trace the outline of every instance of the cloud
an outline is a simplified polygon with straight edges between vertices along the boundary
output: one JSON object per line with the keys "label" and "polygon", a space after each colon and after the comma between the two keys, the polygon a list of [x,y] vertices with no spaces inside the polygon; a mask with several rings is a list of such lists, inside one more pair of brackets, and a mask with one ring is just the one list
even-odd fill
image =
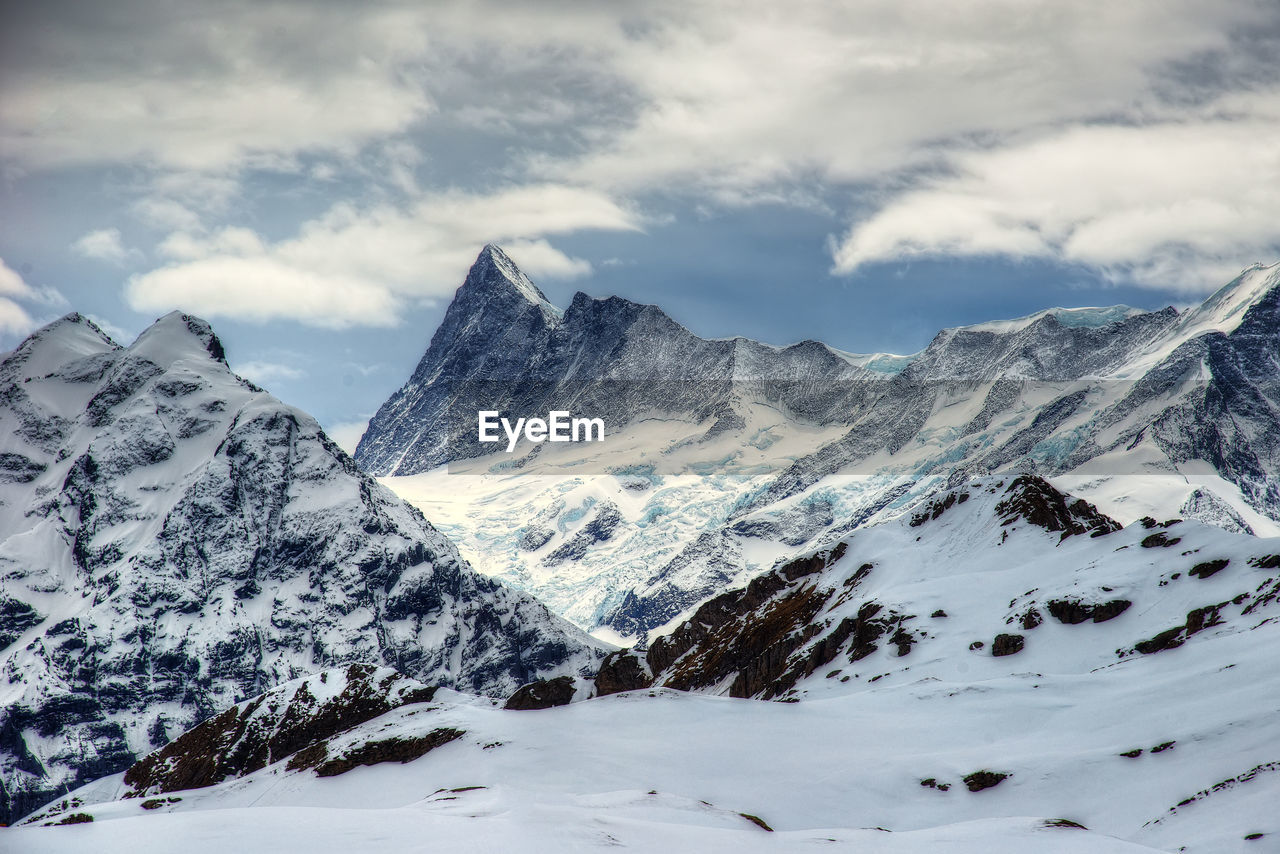
{"label": "cloud", "polygon": [[272,243],[248,228],[228,227],[207,236],[178,232],[166,239],[156,250],[172,263],[132,278],[126,284],[126,300],[138,311],[162,311],[176,306],[209,317],[230,317],[257,322],[285,318],[320,327],[393,326],[401,321],[408,304],[448,296],[457,287],[481,246],[487,242],[505,243],[516,260],[536,276],[573,278],[590,272],[590,265],[555,248],[545,237],[585,230],[639,230],[643,218],[596,191],[547,184],[513,187],[485,194],[450,191],[423,195],[408,209],[385,205],[365,210],[343,203],[303,225],[295,237]]}
{"label": "cloud", "polygon": [[[129,304],[149,311],[182,301],[205,314],[339,326],[391,324],[409,303],[447,294],[481,241],[504,240],[537,275],[583,276],[591,266],[556,249],[548,238],[580,229],[636,227],[631,203],[654,209],[674,197],[701,210],[768,203],[830,212],[853,225],[836,246],[835,270],[848,272],[877,259],[946,253],[1052,258],[1147,282],[1192,279],[1274,245],[1280,228],[1266,200],[1238,198],[1233,162],[1250,162],[1271,174],[1249,126],[1262,136],[1276,133],[1259,104],[1280,79],[1275,4],[1210,0],[970,0],[946,5],[930,0],[797,0],[627,0],[605,4],[484,0],[351,4],[266,0],[181,10],[158,0],[87,4],[52,0],[17,6],[0,35],[0,150],[8,167],[35,172],[126,163],[139,184],[130,209],[141,222],[168,234],[166,265],[130,280]],[[1060,210],[1040,211],[1035,196],[1001,180],[1000,170],[1023,170],[1026,187],[1063,196]],[[1182,170],[1170,183],[1184,198],[1151,176],[1158,164]],[[259,245],[225,245],[248,223]],[[310,218],[293,238],[288,218]],[[1070,163],[1086,157],[1099,178]],[[1138,179],[1123,177],[1120,162],[1132,163]],[[1137,154],[1145,144],[1157,153],[1148,164]],[[523,190],[481,191],[499,181]]]}
{"label": "cloud", "polygon": [[584,259],[569,257],[554,247],[546,239],[508,241],[503,243],[503,248],[519,265],[524,272],[535,278],[566,279],[580,278],[589,275],[593,272],[592,265]]}
{"label": "cloud", "polygon": [[431,111],[429,97],[400,68],[424,50],[426,11],[386,6],[276,2],[219,4],[199,9],[181,9],[157,2],[129,2],[91,5],[52,2],[7,15],[6,64],[22,71],[8,76],[0,109],[0,150],[32,169],[127,160],[197,171],[282,163],[303,151],[350,151],[373,139],[400,131]]}
{"label": "cloud", "polygon": [[949,156],[947,174],[926,176],[851,228],[834,249],[834,270],[849,274],[871,263],[919,257],[1003,255],[1087,266],[1113,279],[1156,287],[1203,291],[1218,286],[1249,262],[1274,258],[1280,251],[1280,162],[1273,142],[1280,134],[1280,89],[1232,97],[1229,113],[1218,103],[1207,104],[1195,116],[1140,125],[1099,124],[1066,128],[1020,142]]}
{"label": "cloud", "polygon": [[0,335],[19,337],[25,336],[53,317],[43,317],[39,320],[32,318],[30,306],[37,306],[44,310],[65,308],[67,301],[57,289],[50,287],[35,287],[26,282],[21,274],[11,268],[0,257]]}
{"label": "cloud", "polygon": [[1260,14],[1257,8],[1244,3],[1230,9],[1204,0],[1141,0],[1120,4],[1096,0],[1075,3],[980,1],[942,5],[928,0],[864,0],[858,3],[738,4],[707,2],[663,9],[637,37],[610,47],[609,66],[638,94],[635,114],[600,130],[580,157],[537,154],[530,162],[541,175],[566,176],[618,191],[663,187],[695,188],[730,204],[781,199],[807,183],[847,183],[881,178],[886,172],[932,165],[938,151],[983,138],[1132,111],[1168,79],[1168,63],[1226,48],[1231,33]]}
{"label": "cloud", "polygon": [[33,330],[36,324],[28,313],[16,300],[32,300],[37,298],[37,293],[23,279],[20,274],[8,267],[4,260],[0,258],[0,333],[13,335],[24,336]]}
{"label": "cloud", "polygon": [[123,245],[120,231],[114,227],[88,232],[73,243],[71,249],[87,258],[106,261],[116,264],[123,264],[133,255],[141,254],[134,250],[128,249]]}
{"label": "cloud", "polygon": [[356,421],[335,423],[325,428],[325,433],[341,448],[349,454],[353,454],[369,423],[369,417]]}
{"label": "cloud", "polygon": [[108,337],[118,344],[127,344],[137,338],[138,333],[129,329],[120,326],[96,314],[86,313],[86,317],[99,327]]}
{"label": "cloud", "polygon": [[237,374],[263,386],[267,386],[277,381],[289,381],[301,379],[306,376],[306,372],[296,367],[282,363],[266,361],[251,361],[236,366],[234,369]]}

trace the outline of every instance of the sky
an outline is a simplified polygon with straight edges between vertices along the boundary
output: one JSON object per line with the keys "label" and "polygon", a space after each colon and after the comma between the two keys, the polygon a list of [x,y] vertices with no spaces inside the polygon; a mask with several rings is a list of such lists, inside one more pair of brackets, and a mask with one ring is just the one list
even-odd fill
{"label": "sky", "polygon": [[1252,263],[1280,261],[1280,7],[1272,0],[863,0],[777,3],[770,0],[383,2],[262,0],[210,3],[51,0],[0,6],[0,349],[67,311],[82,311],[123,344],[174,307],[212,321],[236,370],[313,414],[343,443],[410,374],[481,245],[498,242],[560,306],[579,290],[657,304],[698,335],[745,335],[779,345],[813,337],[850,352],[916,352],[941,328],[1062,306],[1126,304],[1149,309],[1195,302]]}

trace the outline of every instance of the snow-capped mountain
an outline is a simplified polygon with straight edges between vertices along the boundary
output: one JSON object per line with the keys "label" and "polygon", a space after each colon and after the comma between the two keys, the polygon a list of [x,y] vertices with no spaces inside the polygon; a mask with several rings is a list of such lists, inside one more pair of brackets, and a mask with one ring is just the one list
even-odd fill
{"label": "snow-capped mountain", "polygon": [[537,677],[594,672],[600,646],[529,597],[472,571],[448,539],[413,508],[359,470],[310,417],[233,374],[209,325],[176,312],[159,320],[128,347],[120,347],[82,316],[72,314],[35,333],[0,363],[0,673],[0,822],[23,813],[80,783],[115,771],[220,709],[295,677],[346,662],[385,663],[421,680],[501,697]]}
{"label": "snow-capped mountain", "polygon": [[419,474],[441,464],[491,453],[495,447],[476,442],[477,410],[495,410],[511,416],[542,416],[557,408],[602,419],[612,432],[652,413],[677,414],[702,427],[708,438],[746,426],[741,410],[744,390],[800,419],[822,423],[838,420],[866,394],[860,381],[878,376],[852,359],[812,340],[779,350],[747,339],[705,340],[690,333],[655,306],[637,304],[621,298],[593,299],[579,292],[564,313],[555,308],[501,249],[490,244],[483,249],[456,295],[411,379],[378,410],[353,454],[367,471],[380,476]]}
{"label": "snow-capped mountain", "polygon": [[88,785],[27,819],[11,838],[55,852],[83,845],[108,852],[182,833],[201,845],[208,827],[223,826],[216,842],[254,851],[276,845],[378,844],[401,848],[426,835],[434,844],[548,850],[587,846],[753,851],[809,850],[999,852],[1183,851],[1192,854],[1265,850],[1280,833],[1272,804],[1280,793],[1279,729],[1272,649],[1280,634],[1280,538],[1262,539],[1183,519],[1145,519],[1126,527],[1036,476],[983,478],[936,492],[901,519],[861,528],[813,552],[796,551],[773,570],[710,600],[646,651],[611,654],[596,680],[600,696],[560,708],[506,712],[494,701],[424,688],[389,671],[353,668],[300,680],[220,714],[123,773]]}
{"label": "snow-capped mountain", "polygon": [[[1252,267],[1197,307],[1146,312],[1126,307],[1050,310],[1023,318],[944,330],[921,353],[902,357],[851,355],[809,342],[781,350],[741,339],[704,342],[651,306],[578,295],[561,315],[498,249],[482,252],[410,382],[381,409],[364,438],[356,457],[432,517],[480,570],[530,591],[579,625],[624,642],[672,625],[705,598],[745,582],[799,546],[899,515],[938,487],[994,472],[1039,473],[1128,524],[1144,516],[1197,518],[1233,530],[1280,535],[1280,266]],[[611,431],[603,445],[519,445],[514,453],[442,439],[449,416],[467,417],[471,436],[478,407],[529,413],[556,404],[592,416],[597,401]],[[448,459],[450,473],[424,469]]]}

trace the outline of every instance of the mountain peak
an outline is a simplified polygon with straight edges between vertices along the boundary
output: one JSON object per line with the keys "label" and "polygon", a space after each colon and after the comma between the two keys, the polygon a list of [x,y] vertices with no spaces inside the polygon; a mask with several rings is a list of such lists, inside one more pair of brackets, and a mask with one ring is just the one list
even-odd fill
{"label": "mountain peak", "polygon": [[11,380],[20,373],[29,377],[43,376],[53,372],[66,363],[82,358],[112,351],[119,347],[95,324],[79,312],[72,312],[31,333],[15,350],[3,357],[6,378]]}
{"label": "mountain peak", "polygon": [[527,302],[539,306],[550,319],[558,319],[561,313],[523,272],[513,260],[496,244],[488,243],[480,251],[455,299],[455,303],[466,294],[481,293],[491,296],[496,293],[514,295]]}
{"label": "mountain peak", "polygon": [[129,348],[130,352],[162,365],[195,355],[210,358],[226,366],[225,349],[210,325],[202,319],[175,310],[159,318],[137,338]]}
{"label": "mountain peak", "polygon": [[1248,310],[1275,289],[1280,288],[1280,263],[1269,265],[1258,263],[1246,268],[1233,280],[1212,294],[1200,305],[1184,313],[1179,325],[1183,338],[1214,331],[1229,333],[1239,326]]}
{"label": "mountain peak", "polygon": [[70,312],[35,331],[18,347],[20,349],[48,340],[68,338],[81,338],[110,347],[117,346],[101,328],[86,316],[78,312]]}

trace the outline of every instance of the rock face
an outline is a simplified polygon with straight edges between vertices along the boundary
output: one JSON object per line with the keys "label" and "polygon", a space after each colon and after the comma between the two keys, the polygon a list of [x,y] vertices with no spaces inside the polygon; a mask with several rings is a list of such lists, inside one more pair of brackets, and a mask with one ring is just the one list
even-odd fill
{"label": "rock face", "polygon": [[573,700],[575,693],[574,680],[566,675],[549,680],[540,680],[521,687],[506,701],[505,708],[509,710],[537,710],[566,705]]}
{"label": "rock face", "polygon": [[224,780],[238,778],[310,748],[312,753],[324,741],[400,706],[431,701],[436,689],[406,678],[391,669],[357,664],[338,669],[293,681],[215,715],[130,767],[123,776],[130,798],[212,786]]}
{"label": "rock face", "polygon": [[823,345],[810,341],[779,350],[746,339],[706,340],[693,335],[654,306],[637,304],[621,298],[593,299],[579,292],[563,313],[555,309],[500,248],[485,246],[462,284],[410,380],[379,409],[357,447],[354,458],[366,470],[377,475],[405,475],[423,472],[443,463],[493,452],[496,446],[476,443],[476,412],[484,408],[527,417],[562,408],[602,419],[615,430],[652,411],[677,414],[708,424],[708,436],[740,426],[737,396],[750,385],[766,400],[808,420],[833,421],[865,392],[855,382],[873,374]]}
{"label": "rock face", "polygon": [[[380,475],[422,472],[451,459],[504,475],[544,464],[557,448],[508,457],[473,441],[477,408],[541,415],[553,406],[604,417],[620,447],[645,449],[637,458],[588,457],[579,467],[539,471],[563,477],[509,501],[498,477],[491,493],[481,491],[457,527],[462,548],[488,572],[531,591],[579,624],[639,640],[729,587],[741,586],[782,556],[898,514],[925,493],[989,474],[1086,477],[1098,483],[1128,475],[1167,479],[1145,490],[1161,518],[1180,514],[1232,530],[1275,533],[1280,518],[1280,267],[1252,267],[1200,305],[1187,310],[1057,309],[1020,319],[942,330],[921,353],[904,357],[846,355],[810,341],[780,350],[742,339],[710,341],[697,338],[654,307],[578,294],[561,314],[499,250],[488,246],[477,260],[411,379],[376,415],[356,454],[362,465]],[[1090,524],[1067,508],[1045,508],[1067,529]],[[695,488],[675,476],[706,474]],[[449,439],[451,418],[464,422]]]}
{"label": "rock face", "polygon": [[0,477],[0,693],[0,821],[23,814],[69,786],[126,768],[135,758],[217,711],[288,680],[347,662],[385,663],[426,682],[501,696],[536,678],[591,672],[602,653],[591,640],[531,599],[473,572],[449,541],[418,512],[360,471],[311,419],[230,372],[219,341],[205,322],[176,313],[164,317],[125,349],[84,318],[72,314],[36,333],[0,363],[0,428],[5,476]]}

